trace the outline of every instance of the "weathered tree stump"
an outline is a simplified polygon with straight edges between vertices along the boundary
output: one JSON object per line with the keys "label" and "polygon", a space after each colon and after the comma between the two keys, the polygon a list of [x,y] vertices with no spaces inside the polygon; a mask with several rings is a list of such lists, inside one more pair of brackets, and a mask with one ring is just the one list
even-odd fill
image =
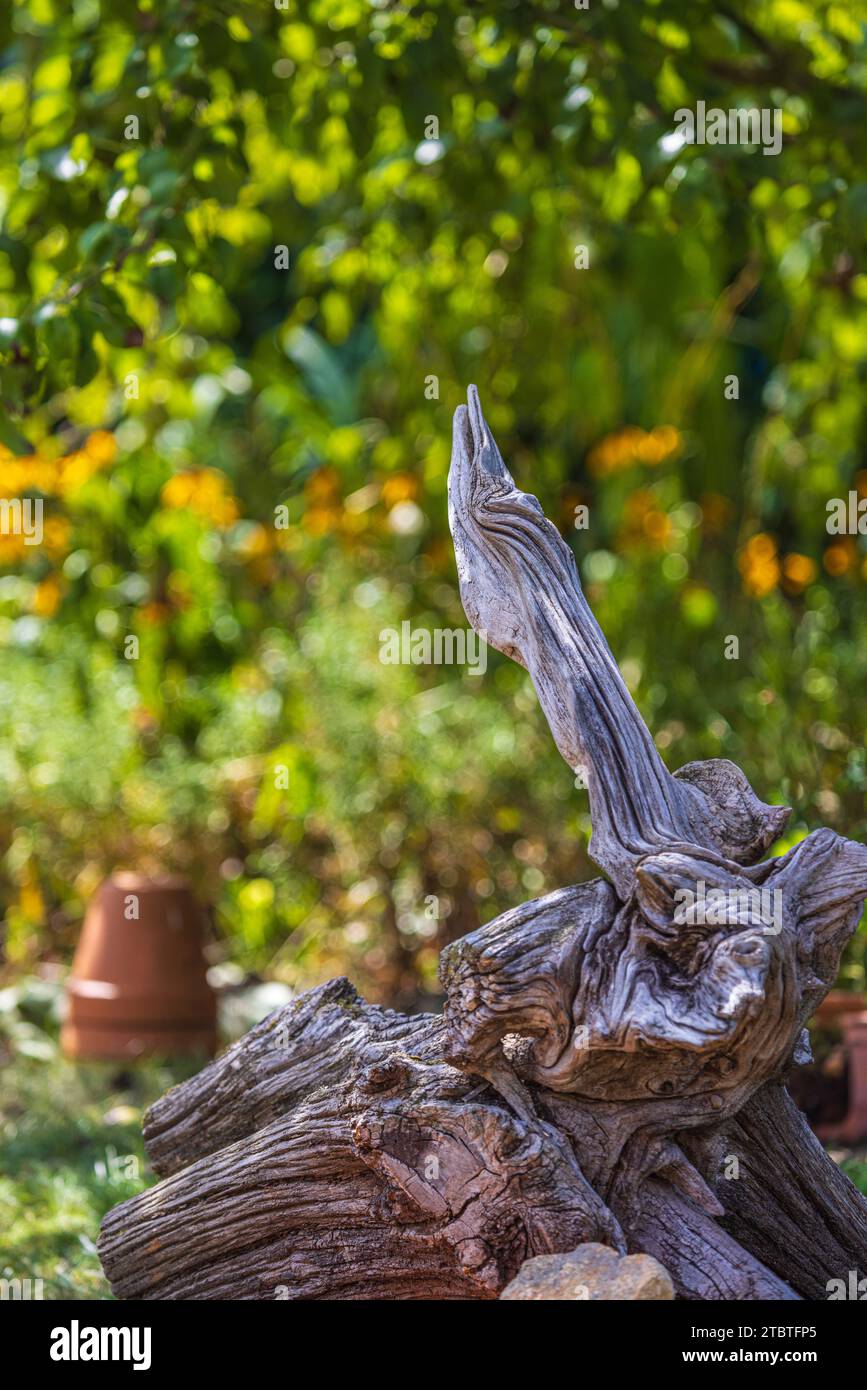
{"label": "weathered tree stump", "polygon": [[273,1014],[205,1070],[155,1103],[144,1121],[147,1150],[162,1182],[108,1213],[98,1246],[115,1295],[139,1299],[494,1298],[526,1259],[591,1241],[654,1255],[670,1270],[680,1298],[825,1298],[828,1279],[867,1274],[867,1205],[815,1139],[783,1087],[788,1068],[808,1055],[804,1024],[833,982],[867,890],[867,848],[823,829],[781,857],[762,861],[790,812],[759,802],[739,768],[722,759],[667,772],[582,594],[572,553],[531,496],[518,491],[487,428],[474,387],[456,415],[450,485],[450,516],[465,612],[489,643],[526,666],[565,761],[586,774],[593,825],[592,855],[608,877],[563,889],[511,911],[448,947],[442,956],[444,1015],[405,1017],[364,1003],[346,980],[331,981]]}

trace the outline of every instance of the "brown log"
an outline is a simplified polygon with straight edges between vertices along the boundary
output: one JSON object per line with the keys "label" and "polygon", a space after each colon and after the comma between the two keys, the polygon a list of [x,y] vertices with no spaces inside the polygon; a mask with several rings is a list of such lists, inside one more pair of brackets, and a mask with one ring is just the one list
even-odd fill
{"label": "brown log", "polygon": [[564,758],[587,773],[594,830],[591,852],[608,876],[526,903],[449,946],[442,955],[444,1014],[409,1018],[365,1004],[347,981],[332,981],[273,1014],[205,1070],[155,1103],[145,1120],[145,1144],[162,1182],[107,1214],[98,1249],[119,1298],[493,1298],[526,1259],[592,1241],[655,1255],[668,1267],[680,1298],[825,1298],[827,1281],[867,1269],[867,1204],[824,1153],[781,1086],[790,1066],[806,1057],[804,1024],[832,984],[867,891],[867,848],[820,830],[779,858],[763,859],[789,812],[760,802],[737,767],[723,759],[666,770],[584,599],[570,549],[504,467],[473,388],[456,417],[450,491],[450,517],[466,614],[490,643],[526,666]]}
{"label": "brown log", "polygon": [[[726,1212],[719,1223],[742,1245],[793,1284],[806,1298],[827,1299],[829,1281],[840,1277],[845,1281],[853,1270],[859,1280],[867,1276],[867,1202],[823,1148],[784,1086],[774,1081],[763,1086],[727,1125],[696,1143],[694,1154]],[[737,1178],[725,1176],[732,1158],[737,1159]]]}

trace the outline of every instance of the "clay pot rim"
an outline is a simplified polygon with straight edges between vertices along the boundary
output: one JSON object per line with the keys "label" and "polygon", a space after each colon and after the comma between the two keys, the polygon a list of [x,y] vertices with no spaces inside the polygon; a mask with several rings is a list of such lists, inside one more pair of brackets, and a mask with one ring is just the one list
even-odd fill
{"label": "clay pot rim", "polygon": [[844,1013],[864,1011],[867,1006],[864,991],[856,989],[851,990],[839,989],[832,989],[825,997],[817,1007],[814,1017],[818,1017],[824,1014],[828,1016]]}

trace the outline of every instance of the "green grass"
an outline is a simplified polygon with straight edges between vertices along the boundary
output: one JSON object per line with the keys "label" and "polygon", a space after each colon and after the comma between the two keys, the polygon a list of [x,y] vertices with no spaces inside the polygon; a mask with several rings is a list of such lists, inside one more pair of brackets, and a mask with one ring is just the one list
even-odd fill
{"label": "green grass", "polygon": [[149,1186],[155,1179],[146,1162],[140,1135],[143,1109],[179,1078],[179,1070],[145,1063],[121,1075],[117,1066],[77,1066],[58,1057],[54,1062],[20,1056],[4,1068],[0,1121],[0,1226],[3,1232],[0,1278],[42,1279],[45,1299],[104,1299],[112,1297],[94,1247],[101,1219],[111,1207]]}
{"label": "green grass", "polygon": [[171,1066],[148,1062],[126,1067],[103,1064],[76,1065],[62,1058],[58,1045],[59,986],[27,979],[0,996],[0,1279],[41,1280],[44,1299],[109,1299],[111,1295],[94,1247],[102,1217],[111,1207],[149,1186],[155,1178],[146,1162],[141,1139],[141,1120],[145,1109],[172,1084],[196,1070],[200,1060]]}
{"label": "green grass", "polygon": [[845,1160],[840,1164],[843,1171],[861,1192],[867,1195],[867,1159],[860,1158]]}

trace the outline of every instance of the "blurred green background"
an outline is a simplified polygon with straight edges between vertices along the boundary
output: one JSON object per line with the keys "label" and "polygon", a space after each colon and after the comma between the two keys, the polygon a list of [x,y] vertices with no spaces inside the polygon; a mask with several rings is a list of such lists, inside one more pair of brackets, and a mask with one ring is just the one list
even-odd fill
{"label": "blurred green background", "polygon": [[[575,542],[584,586],[669,765],[722,755],[741,763],[760,795],[794,805],[792,839],[823,823],[858,838],[867,833],[865,541],[826,534],[826,500],[867,486],[863,436],[867,317],[864,228],[867,211],[867,6],[770,0],[766,5],[669,4],[499,4],[491,14],[449,2],[412,5],[339,0],[272,6],[34,0],[6,8],[0,62],[0,318],[3,416],[0,494],[45,499],[44,544],[0,536],[0,901],[9,966],[67,960],[88,897],[114,865],[185,871],[214,906],[218,954],[301,987],[346,970],[370,997],[408,1007],[435,992],[439,947],[511,904],[589,875],[587,800],[557,756],[525,673],[493,652],[484,678],[459,668],[382,665],[378,633],[389,626],[464,627],[445,515],[451,415],[473,380],[513,473]],[[673,112],[698,102],[780,108],[784,149],[676,145]],[[850,977],[863,984],[864,939],[847,959]],[[575,506],[589,507],[587,528],[574,528]]]}
{"label": "blurred green background", "polygon": [[[283,6],[31,1],[6,8],[0,49],[0,333],[2,341],[0,496],[44,499],[44,543],[0,536],[0,898],[9,970],[66,960],[97,881],[115,865],[187,872],[215,911],[213,954],[301,987],[345,970],[370,997],[409,1008],[434,996],[440,946],[510,905],[589,874],[587,801],[556,753],[524,672],[492,652],[487,672],[381,664],[379,634],[385,626],[464,627],[445,515],[451,414],[473,380],[513,473],[574,541],[586,590],[669,765],[723,754],[742,764],[760,795],[795,806],[790,842],[820,824],[865,835],[866,542],[825,532],[827,499],[867,488],[863,437],[867,318],[866,6],[770,0],[764,6],[670,3],[472,7],[321,0]],[[673,112],[698,103],[780,108],[784,148],[678,145]],[[863,985],[864,937],[847,957],[848,978]]]}
{"label": "blurred green background", "polygon": [[[140,1106],[167,1084],[161,1071],[91,1084],[85,1070],[39,1071],[53,1052],[51,1016],[87,901],[114,866],[186,872],[214,911],[210,961],[300,988],[346,972],[371,999],[409,1009],[437,1002],[436,957],[445,942],[527,898],[589,876],[587,797],[556,753],[524,671],[492,652],[484,677],[455,666],[387,666],[378,659],[384,627],[464,628],[445,513],[451,415],[473,381],[510,468],[573,542],[589,598],[668,765],[725,755],[742,765],[760,796],[795,807],[785,848],[820,824],[860,839],[867,835],[867,542],[826,532],[827,500],[867,491],[864,427],[867,354],[867,4],[813,0],[560,3],[346,0],[221,5],[167,0],[9,0],[0,21],[0,497],[44,500],[43,544],[0,535],[0,908],[4,947],[0,1031],[27,1064],[7,1087],[5,1116],[16,1178],[0,1195],[20,1274],[51,1271],[53,1296],[102,1292],[90,1238],[101,1211],[145,1181],[92,1156],[117,1132],[136,1147]],[[698,103],[780,109],[784,148],[679,145],[674,111]],[[843,983],[864,987],[864,929],[846,955]],[[16,1228],[14,1198],[41,1211]]]}

